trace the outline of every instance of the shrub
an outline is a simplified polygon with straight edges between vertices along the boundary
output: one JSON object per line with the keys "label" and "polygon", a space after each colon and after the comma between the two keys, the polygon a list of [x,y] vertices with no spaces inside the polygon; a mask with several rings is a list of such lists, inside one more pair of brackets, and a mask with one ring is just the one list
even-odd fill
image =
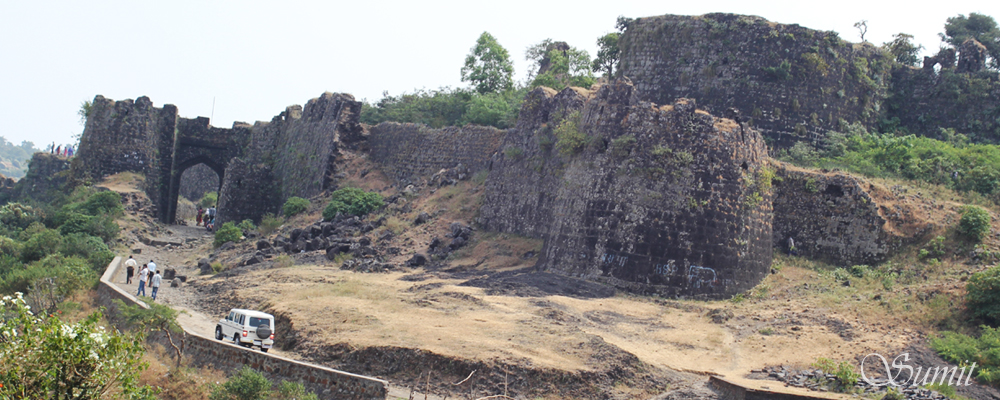
{"label": "shrub", "polygon": [[555,129],[556,143],[555,145],[561,155],[566,156],[571,156],[579,153],[589,143],[590,139],[587,135],[579,130],[578,123],[580,116],[579,112],[575,111],[562,121]]}
{"label": "shrub", "polygon": [[5,236],[0,236],[0,254],[10,256],[16,258],[20,258],[21,253],[23,246],[21,243]]}
{"label": "shrub", "polygon": [[989,233],[990,229],[991,217],[988,211],[978,206],[965,206],[962,211],[962,215],[959,224],[958,230],[964,236],[976,242],[981,241]]}
{"label": "shrub", "polygon": [[941,333],[941,337],[930,337],[930,346],[947,361],[957,364],[961,364],[976,360],[978,366],[976,379],[981,382],[995,385],[1000,383],[1000,354],[997,350],[997,343],[1000,343],[1000,330],[983,325],[980,337],[976,338],[959,333],[946,331]]}
{"label": "shrub", "polygon": [[616,138],[611,141],[611,152],[613,156],[621,158],[628,156],[635,145],[637,141],[634,135],[623,135]]}
{"label": "shrub", "polygon": [[261,373],[254,370],[247,366],[245,366],[238,371],[225,383],[214,388],[209,396],[210,400],[267,400],[270,394],[271,382],[264,377]]}
{"label": "shrub", "polygon": [[62,244],[62,237],[58,231],[50,229],[45,229],[32,235],[29,239],[25,241],[21,254],[23,262],[29,262],[41,259],[47,255],[57,252]]}
{"label": "shrub", "polygon": [[307,392],[303,385],[297,382],[284,381],[280,384],[276,394],[272,397],[277,400],[317,400],[318,398],[316,394]]}
{"label": "shrub", "polygon": [[114,258],[114,254],[101,239],[84,233],[75,233],[63,236],[62,246],[59,248],[59,252],[66,256],[78,256],[87,260],[90,265],[92,270],[99,274],[105,270],[108,264]]}
{"label": "shrub", "polygon": [[367,192],[363,190],[355,188],[342,188],[332,193],[331,200],[324,210],[323,215],[324,219],[329,220],[334,218],[339,213],[347,215],[363,216],[383,206],[384,204],[382,196],[374,192]]}
{"label": "shrub", "polygon": [[121,196],[117,192],[109,191],[101,191],[87,197],[86,200],[73,206],[74,211],[80,212],[92,216],[105,215],[118,216],[122,215],[124,211],[121,202]]}
{"label": "shrub", "polygon": [[0,223],[8,228],[21,229],[27,228],[31,223],[40,221],[45,217],[41,210],[18,203],[9,203],[0,207]]}
{"label": "shrub", "polygon": [[257,230],[257,228],[254,224],[252,220],[248,219],[245,219],[238,224],[237,227],[241,229],[242,232],[247,233],[252,231]]}
{"label": "shrub", "polygon": [[75,233],[82,233],[98,237],[107,243],[111,242],[118,237],[120,229],[111,214],[101,214],[97,216],[91,216],[75,212],[69,212],[65,214],[65,219],[59,229],[60,233],[64,235]]}
{"label": "shrub", "polygon": [[213,275],[223,271],[224,267],[221,262],[214,262],[210,264],[212,271]]}
{"label": "shrub", "polygon": [[259,231],[262,235],[266,236],[273,232],[278,228],[284,223],[284,219],[280,217],[276,217],[274,214],[268,213],[262,217],[261,222],[259,227]]}
{"label": "shrub", "polygon": [[218,247],[227,242],[238,242],[242,235],[242,231],[232,222],[225,222],[215,233],[214,246]]}
{"label": "shrub", "polygon": [[28,292],[35,283],[44,278],[53,278],[55,282],[55,294],[61,297],[66,297],[79,290],[93,286],[97,280],[97,273],[91,269],[87,260],[75,256],[67,257],[57,253],[51,254],[20,269],[16,269],[4,276],[0,284],[0,289],[3,293]]}
{"label": "shrub", "polygon": [[832,389],[839,392],[844,392],[851,391],[857,383],[860,374],[854,370],[854,368],[849,362],[840,362],[839,364],[827,358],[819,358],[816,362],[811,365],[820,369],[827,374],[835,374],[836,386]]}
{"label": "shrub", "polygon": [[286,254],[282,254],[275,257],[273,265],[279,268],[286,268],[290,267],[294,265],[294,259],[290,255]]}
{"label": "shrub", "polygon": [[[32,313],[21,296],[0,300],[0,312],[5,315],[4,329],[16,331],[17,335],[6,335],[0,344],[0,398],[47,399],[63,398],[64,394],[70,393],[76,398],[122,398],[141,400],[155,399],[153,388],[139,384],[140,376],[147,366],[142,359],[145,341],[142,337],[104,329],[97,324],[102,318],[100,313],[91,314],[78,323],[63,322],[56,316]],[[107,393],[102,392],[106,388],[113,388]]]}
{"label": "shrub", "polygon": [[969,309],[975,316],[983,318],[994,323],[1000,322],[1000,266],[995,266],[983,271],[975,273],[970,277],[966,287],[967,291],[966,302]]}
{"label": "shrub", "polygon": [[301,213],[307,210],[310,205],[309,200],[299,197],[292,196],[284,204],[282,208],[282,212],[285,217],[290,217]]}
{"label": "shrub", "polygon": [[212,207],[216,205],[218,200],[218,192],[206,192],[200,200],[197,205],[203,208],[207,208]]}

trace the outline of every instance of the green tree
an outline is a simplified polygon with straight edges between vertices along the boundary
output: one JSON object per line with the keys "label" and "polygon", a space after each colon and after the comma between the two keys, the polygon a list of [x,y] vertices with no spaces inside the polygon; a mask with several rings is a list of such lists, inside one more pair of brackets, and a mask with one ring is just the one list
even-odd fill
{"label": "green tree", "polygon": [[513,75],[514,69],[507,50],[499,44],[495,37],[487,32],[483,32],[467,57],[464,66],[461,70],[461,78],[463,82],[470,82],[479,94],[500,92],[513,88]]}
{"label": "green tree", "polygon": [[[167,338],[169,344],[175,352],[175,368],[179,368],[187,338],[186,333],[180,326],[176,320],[179,312],[168,306],[150,302],[147,309],[137,305],[127,305],[123,301],[116,299],[113,301],[120,311],[127,323],[141,329],[145,332],[163,332]],[[179,337],[175,341],[175,336]]]}
{"label": "green tree", "polygon": [[33,314],[19,292],[14,296],[5,296],[0,303],[6,317],[0,325],[0,381],[0,399],[154,399],[155,390],[139,383],[139,374],[148,367],[141,359],[144,352],[142,337],[113,331],[109,332],[97,324],[101,317],[100,313],[92,314],[79,323],[71,324],[63,322],[55,315],[44,316]]}
{"label": "green tree", "polygon": [[619,34],[615,32],[611,32],[597,39],[598,51],[596,57],[593,61],[592,68],[594,72],[604,72],[606,76],[610,78],[613,74],[615,69],[618,64],[620,56],[620,49],[618,44],[619,40]]}
{"label": "green tree", "polygon": [[990,60],[988,65],[994,69],[1000,69],[1000,30],[995,19],[988,15],[976,13],[970,13],[968,17],[961,14],[955,17],[948,18],[945,27],[945,32],[939,35],[943,41],[955,47],[960,46],[967,38],[974,38],[985,46],[988,52]]}
{"label": "green tree", "polygon": [[910,66],[915,66],[919,64],[919,60],[918,56],[921,50],[924,49],[923,45],[915,45],[912,41],[914,37],[911,35],[903,33],[894,34],[892,41],[884,43],[882,47],[895,57],[896,62]]}

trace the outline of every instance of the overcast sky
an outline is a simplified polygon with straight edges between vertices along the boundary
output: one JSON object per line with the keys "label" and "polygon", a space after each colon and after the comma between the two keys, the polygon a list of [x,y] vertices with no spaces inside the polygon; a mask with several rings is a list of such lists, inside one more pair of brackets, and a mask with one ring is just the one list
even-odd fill
{"label": "overcast sky", "polygon": [[613,30],[616,16],[638,17],[668,14],[698,15],[713,12],[752,14],[777,22],[839,32],[842,39],[860,41],[853,23],[868,19],[868,40],[879,45],[900,31],[911,34],[930,51],[938,49],[943,25],[948,17],[977,11],[1000,19],[1000,1],[897,2],[855,1],[821,2],[683,1],[500,1],[486,2],[274,1],[27,1],[1,0],[0,13],[0,135],[12,142],[33,141],[40,148],[52,142],[69,143],[83,130],[77,115],[80,103],[98,94],[117,100],[147,96],[158,106],[176,104],[182,117],[212,116],[214,126],[230,127],[234,121],[269,120],[288,105],[302,104],[326,91],[351,93],[358,99],[379,100],[383,91],[395,94],[420,88],[462,86],[459,71],[476,38],[488,30],[512,53],[518,80],[526,74],[525,48],[548,37],[596,53],[595,38]]}

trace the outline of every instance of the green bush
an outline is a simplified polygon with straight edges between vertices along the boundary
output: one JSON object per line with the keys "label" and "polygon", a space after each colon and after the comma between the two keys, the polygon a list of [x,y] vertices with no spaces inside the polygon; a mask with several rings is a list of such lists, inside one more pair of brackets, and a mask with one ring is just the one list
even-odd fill
{"label": "green bush", "polygon": [[64,235],[75,233],[84,233],[93,236],[99,237],[107,243],[112,242],[119,234],[120,228],[115,221],[113,216],[109,214],[103,214],[96,216],[91,216],[75,212],[69,212],[65,214],[65,219],[59,228],[60,233]]}
{"label": "green bush", "polygon": [[0,293],[12,293],[16,292],[29,293],[32,285],[44,278],[54,278],[56,283],[56,294],[62,297],[67,297],[78,290],[92,287],[97,281],[98,275],[90,266],[88,261],[79,257],[66,257],[57,253],[49,255],[22,268],[11,271],[0,280]]}
{"label": "green bush", "polygon": [[983,383],[995,385],[1000,384],[1000,330],[982,325],[982,332],[979,338],[976,338],[956,332],[942,332],[940,337],[930,337],[930,346],[947,361],[957,364],[962,364],[973,361],[977,362],[976,379]]}
{"label": "green bush", "polygon": [[363,190],[355,188],[342,188],[332,193],[330,202],[323,211],[323,217],[327,220],[333,219],[339,212],[346,215],[363,216],[383,206],[384,204],[382,196],[374,192],[367,192]]}
{"label": "green bush", "polygon": [[966,286],[967,292],[966,299],[967,307],[975,316],[983,318],[995,324],[1000,322],[1000,266],[995,266],[983,271],[975,273],[970,277]]}
{"label": "green bush", "polygon": [[242,220],[237,226],[242,232],[246,233],[257,230],[257,226],[254,225],[253,221],[249,219]]}
{"label": "green bush", "polygon": [[261,373],[254,370],[247,366],[245,366],[238,371],[225,383],[214,388],[209,396],[210,400],[267,400],[270,395],[271,382],[264,377]]}
{"label": "green bush", "polygon": [[276,217],[274,214],[268,213],[262,217],[259,229],[260,234],[266,236],[273,232],[278,228],[284,223],[284,219],[280,217]]}
{"label": "green bush", "polygon": [[226,222],[215,232],[214,241],[214,246],[218,247],[227,242],[239,242],[242,236],[242,230],[236,226],[233,222]]}
{"label": "green bush", "polygon": [[958,231],[964,236],[976,242],[982,241],[990,231],[991,216],[987,210],[977,206],[965,206],[962,211],[962,215],[959,224]]}
{"label": "green bush", "polygon": [[583,150],[590,141],[590,137],[579,130],[578,123],[580,116],[579,112],[573,112],[570,116],[564,119],[555,129],[556,143],[555,145],[561,155],[566,156],[572,156],[577,154]]}
{"label": "green bush", "polygon": [[66,256],[76,256],[86,259],[96,273],[102,274],[115,255],[100,238],[83,233],[73,233],[68,235],[64,235],[62,245],[59,249],[60,253]]}
{"label": "green bush", "polygon": [[45,229],[34,234],[24,242],[21,254],[23,262],[29,262],[39,260],[46,256],[57,252],[62,245],[62,237],[58,231],[50,229]]}
{"label": "green bush", "polygon": [[121,195],[116,192],[110,191],[101,191],[88,196],[82,203],[78,203],[71,206],[71,210],[93,216],[104,215],[119,216],[123,214],[124,210],[121,201]]}
{"label": "green bush", "polygon": [[41,210],[25,205],[18,203],[9,203],[0,207],[0,223],[9,229],[15,229],[20,230],[28,227],[31,223],[40,221],[45,217]]}
{"label": "green bush", "polygon": [[819,358],[812,366],[818,368],[827,374],[835,374],[835,385],[832,389],[838,392],[848,392],[852,391],[857,382],[860,377],[859,373],[855,371],[853,365],[847,362],[843,362],[837,363],[832,360],[825,358]]}
{"label": "green bush", "polygon": [[10,256],[16,258],[20,258],[23,246],[21,243],[5,236],[0,236],[0,254]]}
{"label": "green bush", "polygon": [[276,400],[317,400],[318,398],[316,394],[307,392],[305,388],[302,384],[297,382],[283,381],[279,386],[278,390],[272,398]]}
{"label": "green bush", "polygon": [[294,197],[294,196],[287,199],[282,208],[282,212],[285,217],[290,217],[301,213],[307,210],[310,205],[309,200],[299,197]]}
{"label": "green bush", "polygon": [[205,208],[213,207],[217,204],[218,200],[218,192],[206,192],[203,196],[198,202],[198,206]]}

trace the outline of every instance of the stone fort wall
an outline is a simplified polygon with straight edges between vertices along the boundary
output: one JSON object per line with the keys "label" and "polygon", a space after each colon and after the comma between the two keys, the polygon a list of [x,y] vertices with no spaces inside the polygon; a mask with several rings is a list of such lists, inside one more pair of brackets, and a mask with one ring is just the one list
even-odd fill
{"label": "stone fort wall", "polygon": [[492,157],[497,153],[506,131],[491,127],[472,125],[434,129],[421,124],[384,122],[370,128],[368,140],[371,160],[379,163],[387,176],[403,182],[414,181],[421,177],[427,177],[443,169],[456,167],[459,163],[468,168],[470,174],[489,169]]}
{"label": "stone fort wall", "polygon": [[[487,229],[545,238],[539,268],[575,277],[607,282],[630,291],[708,298],[725,298],[753,287],[766,275],[771,263],[771,198],[770,191],[753,183],[765,175],[767,153],[762,137],[750,127],[697,110],[693,100],[682,99],[665,106],[640,101],[634,87],[626,81],[616,81],[593,92],[573,87],[558,93],[541,87],[527,95],[517,126],[507,134],[488,177],[479,221]],[[577,153],[561,151],[560,137],[571,131],[585,137]]]}

